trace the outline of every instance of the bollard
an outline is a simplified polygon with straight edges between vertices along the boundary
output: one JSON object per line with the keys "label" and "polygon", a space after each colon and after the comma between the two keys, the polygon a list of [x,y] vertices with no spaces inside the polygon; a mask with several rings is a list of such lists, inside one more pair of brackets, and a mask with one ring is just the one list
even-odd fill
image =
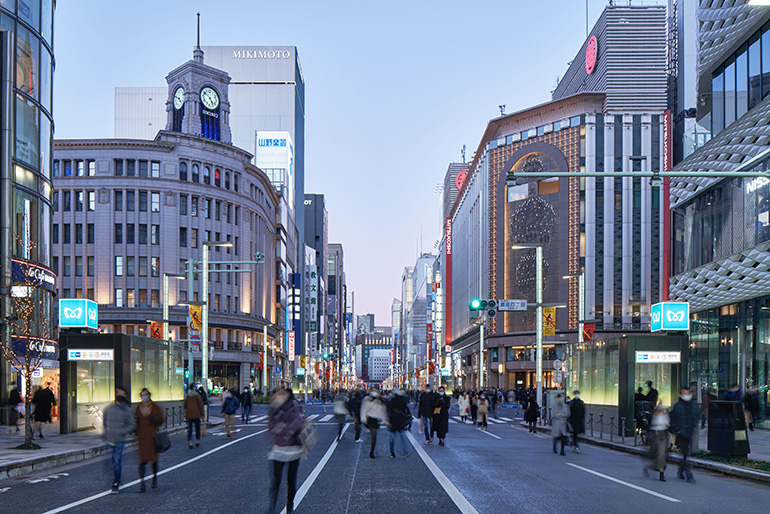
{"label": "bollard", "polygon": [[621,430],[621,434],[622,444],[625,445],[625,427],[626,427],[625,423],[626,419],[625,417],[621,417],[621,426],[622,426]]}
{"label": "bollard", "polygon": [[603,429],[604,425],[603,422],[603,418],[604,414],[600,414],[599,416],[600,430],[600,439],[603,439]]}
{"label": "bollard", "polygon": [[611,420],[610,425],[610,441],[613,441],[614,429],[615,428],[614,423],[614,417],[610,417]]}
{"label": "bollard", "polygon": [[168,408],[165,408],[165,414],[164,418],[165,426],[166,430],[168,427]]}

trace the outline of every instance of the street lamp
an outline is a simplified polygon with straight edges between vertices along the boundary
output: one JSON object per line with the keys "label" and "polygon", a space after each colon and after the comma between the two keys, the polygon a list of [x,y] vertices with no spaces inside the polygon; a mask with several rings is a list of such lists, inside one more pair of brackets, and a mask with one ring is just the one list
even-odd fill
{"label": "street lamp", "polygon": [[[583,329],[585,319],[585,272],[581,272],[579,273],[574,273],[563,276],[564,279],[578,278],[578,334],[577,343],[579,344],[583,343],[584,336]],[[566,378],[564,381],[566,388]],[[571,354],[571,348],[570,350],[570,356]]]}
{"label": "street lamp", "polygon": [[537,383],[536,396],[538,405],[542,406],[543,385],[542,352],[543,322],[542,312],[543,294],[543,244],[536,243],[532,244],[516,243],[511,248],[515,250],[520,249],[530,249],[534,248],[536,251],[536,346],[536,379]]}
{"label": "street lamp", "polygon": [[205,390],[208,390],[208,313],[209,309],[208,298],[208,292],[209,260],[208,251],[209,247],[233,247],[233,242],[204,241],[202,244],[203,254],[202,260],[203,264],[202,269],[202,282],[201,286],[202,300],[206,303],[206,307],[202,311],[202,332],[201,336],[202,352],[202,380]]}

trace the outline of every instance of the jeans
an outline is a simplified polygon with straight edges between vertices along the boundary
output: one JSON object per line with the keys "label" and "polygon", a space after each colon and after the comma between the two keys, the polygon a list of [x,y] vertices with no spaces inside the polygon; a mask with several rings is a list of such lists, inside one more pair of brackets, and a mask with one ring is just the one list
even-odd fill
{"label": "jeans", "polygon": [[403,429],[398,431],[391,431],[389,441],[391,455],[395,453],[395,442],[397,438],[400,442],[404,455],[408,455],[409,454],[408,450],[406,433]]}
{"label": "jeans", "polygon": [[[270,482],[269,499],[269,513],[274,514],[276,509],[277,497],[279,488],[281,481],[284,465],[286,463],[278,461],[271,461],[273,474]],[[298,468],[300,460],[299,459],[288,462],[288,473],[287,471],[288,486],[287,511],[293,513],[293,504],[296,491],[296,487]]]}
{"label": "jeans", "polygon": [[201,434],[200,423],[200,419],[187,419],[187,439],[191,444],[192,440],[193,426],[195,427],[196,442],[200,441]]}
{"label": "jeans", "polygon": [[113,484],[119,484],[120,482],[122,471],[122,459],[123,451],[125,446],[125,442],[119,442],[112,446],[113,451],[112,456],[113,471],[114,475]]}
{"label": "jeans", "polygon": [[432,441],[431,433],[432,435],[432,428],[433,416],[423,416],[422,418],[423,422],[424,430],[426,441]]}
{"label": "jeans", "polygon": [[242,407],[242,423],[248,423],[249,418],[251,410],[251,405],[245,405],[243,406]]}
{"label": "jeans", "polygon": [[677,443],[682,453],[682,460],[679,466],[678,473],[678,477],[680,478],[684,477],[688,479],[692,479],[693,475],[687,458],[690,457],[691,439],[680,436],[677,439]]}

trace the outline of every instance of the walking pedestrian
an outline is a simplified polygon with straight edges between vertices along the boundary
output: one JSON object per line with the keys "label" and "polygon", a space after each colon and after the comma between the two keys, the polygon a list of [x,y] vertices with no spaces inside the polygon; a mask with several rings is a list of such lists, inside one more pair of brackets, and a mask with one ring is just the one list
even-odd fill
{"label": "walking pedestrian", "polygon": [[380,398],[380,393],[376,388],[372,388],[369,394],[363,399],[361,409],[361,422],[369,429],[371,436],[370,458],[375,458],[374,450],[376,445],[377,433],[380,422],[388,423],[387,411],[385,406]]}
{"label": "walking pedestrian", "polygon": [[10,385],[9,399],[8,403],[9,409],[9,433],[13,432],[13,427],[15,427],[15,431],[19,432],[20,430],[18,426],[19,410],[19,406],[24,404],[23,403],[21,396],[15,384]]}
{"label": "walking pedestrian", "polygon": [[241,407],[242,421],[243,424],[248,424],[251,410],[252,408],[252,397],[250,389],[248,387],[244,387],[240,400]]}
{"label": "walking pedestrian", "polygon": [[439,440],[438,446],[445,446],[444,440],[448,431],[450,402],[450,398],[446,395],[444,387],[439,387],[438,394],[435,400],[433,415],[433,428]]}
{"label": "walking pedestrian", "polygon": [[477,420],[478,412],[478,397],[476,393],[472,393],[470,399],[470,404],[471,424],[475,425]]}
{"label": "walking pedestrian", "polygon": [[239,400],[235,396],[235,391],[231,390],[227,390],[224,394],[224,400],[222,406],[221,413],[225,421],[226,438],[232,438],[231,429],[234,424],[235,414],[240,404]]}
{"label": "walking pedestrian", "polygon": [[351,392],[348,404],[348,410],[354,421],[354,442],[361,442],[360,434],[361,430],[361,424],[360,413],[363,396],[357,388]]}
{"label": "walking pedestrian", "polygon": [[746,393],[744,397],[745,413],[745,418],[750,431],[754,431],[754,424],[759,412],[760,406],[759,402],[758,385],[753,384]]}
{"label": "walking pedestrian", "polygon": [[189,388],[184,403],[185,418],[187,423],[187,437],[189,450],[193,448],[193,439],[192,441],[193,427],[195,430],[195,446],[199,447],[201,436],[201,419],[204,414],[204,406],[200,394],[193,388]]}
{"label": "walking pedestrian", "polygon": [[405,394],[402,390],[397,388],[392,391],[391,398],[387,406],[388,417],[390,425],[390,438],[389,442],[390,448],[390,457],[395,458],[395,442],[397,438],[401,445],[404,457],[408,456],[408,448],[406,436],[406,428],[412,416],[408,406]]}
{"label": "walking pedestrian", "polygon": [[122,387],[116,387],[115,392],[115,401],[106,407],[103,412],[104,430],[104,437],[106,441],[112,448],[113,479],[112,484],[111,493],[115,494],[119,492],[119,485],[121,480],[122,468],[122,457],[127,437],[136,429],[136,421],[135,416],[130,407],[126,392]]}
{"label": "walking pedestrian", "polygon": [[204,408],[204,414],[202,418],[204,421],[209,419],[207,415],[209,403],[208,402],[208,395],[203,386],[199,386],[198,388],[198,392],[201,398]]}
{"label": "walking pedestrian", "polygon": [[650,432],[648,436],[648,441],[650,441],[650,462],[643,467],[643,472],[644,476],[649,477],[649,470],[651,469],[659,472],[659,481],[666,482],[665,473],[669,444],[669,437],[670,419],[668,409],[662,405],[658,405],[654,409],[650,424]]}
{"label": "walking pedestrian", "polygon": [[346,397],[342,390],[340,390],[335,397],[334,402],[334,412],[335,418],[338,424],[338,432],[336,441],[341,443],[342,432],[344,424],[347,418],[348,411]]}
{"label": "walking pedestrian", "polygon": [[651,403],[653,408],[658,405],[658,397],[659,395],[657,390],[653,386],[653,381],[647,381],[646,384],[649,390],[646,396],[646,400]]}
{"label": "walking pedestrian", "polygon": [[288,463],[287,478],[288,492],[286,509],[287,513],[293,513],[293,505],[296,492],[297,476],[299,463],[303,453],[302,447],[297,444],[297,436],[302,429],[303,421],[299,405],[286,390],[277,389],[272,393],[268,414],[268,429],[273,435],[273,445],[267,456],[268,460],[272,465],[272,474],[269,493],[269,514],[275,514],[278,492],[282,477],[284,465]]}
{"label": "walking pedestrian", "polygon": [[466,424],[470,411],[470,401],[468,397],[467,392],[463,392],[463,393],[458,400],[458,405],[460,417],[462,422]]}
{"label": "walking pedestrian", "polygon": [[552,422],[551,433],[553,440],[553,452],[556,453],[557,441],[561,441],[561,448],[560,455],[565,456],[564,449],[567,437],[569,433],[567,425],[570,417],[570,406],[565,403],[564,394],[558,393],[556,397],[555,404],[551,410],[551,420]]}
{"label": "walking pedestrian", "polygon": [[535,426],[540,415],[540,409],[535,397],[530,397],[527,401],[527,407],[525,413],[525,420],[528,424],[530,433],[536,433]]}
{"label": "walking pedestrian", "polygon": [[680,398],[674,406],[671,412],[671,423],[676,434],[676,444],[681,449],[682,457],[677,475],[681,479],[686,479],[690,484],[695,482],[688,460],[691,450],[692,440],[699,424],[700,412],[697,402],[694,401],[692,394],[689,388],[684,387],[680,389]]}
{"label": "walking pedestrian", "polygon": [[163,424],[164,417],[160,406],[155,403],[151,400],[151,393],[147,388],[143,388],[140,393],[141,403],[137,407],[135,413],[135,418],[136,432],[138,440],[139,454],[139,465],[140,487],[139,492],[143,493],[147,490],[144,483],[145,465],[151,462],[153,474],[151,488],[157,488],[158,458],[158,453],[156,448],[155,439],[158,433],[158,427]]}
{"label": "walking pedestrian", "polygon": [[569,422],[572,435],[572,441],[575,453],[580,453],[579,443],[578,439],[580,434],[585,433],[585,404],[580,398],[580,391],[576,389],[573,393],[574,397],[569,404],[570,412]]}
{"label": "walking pedestrian", "polygon": [[432,426],[434,406],[436,400],[435,396],[432,392],[430,386],[426,385],[425,390],[419,395],[418,410],[418,414],[422,422],[422,426],[426,440],[425,445],[433,443],[432,436]]}
{"label": "walking pedestrian", "polygon": [[478,401],[477,411],[477,415],[479,420],[479,427],[487,431],[488,425],[488,416],[490,404],[486,397],[486,394],[482,393]]}
{"label": "walking pedestrian", "polygon": [[51,412],[52,406],[56,406],[56,400],[54,395],[50,388],[50,383],[46,383],[44,387],[36,391],[32,399],[35,409],[33,416],[33,436],[36,429],[40,439],[44,438],[42,431],[42,425],[52,422]]}

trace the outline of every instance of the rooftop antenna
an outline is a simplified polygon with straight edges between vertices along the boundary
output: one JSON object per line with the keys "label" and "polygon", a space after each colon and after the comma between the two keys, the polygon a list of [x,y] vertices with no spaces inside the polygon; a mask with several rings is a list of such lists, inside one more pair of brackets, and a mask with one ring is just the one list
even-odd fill
{"label": "rooftop antenna", "polygon": [[196,47],[193,53],[194,61],[197,62],[203,63],[203,56],[204,54],[200,47],[200,14],[198,11],[197,16],[197,42]]}
{"label": "rooftop antenna", "polygon": [[505,111],[506,105],[504,104],[500,105],[499,106],[499,107],[501,115],[502,117],[505,113]]}
{"label": "rooftop antenna", "polygon": [[466,145],[463,145],[461,150],[462,162],[463,164],[466,163]]}

